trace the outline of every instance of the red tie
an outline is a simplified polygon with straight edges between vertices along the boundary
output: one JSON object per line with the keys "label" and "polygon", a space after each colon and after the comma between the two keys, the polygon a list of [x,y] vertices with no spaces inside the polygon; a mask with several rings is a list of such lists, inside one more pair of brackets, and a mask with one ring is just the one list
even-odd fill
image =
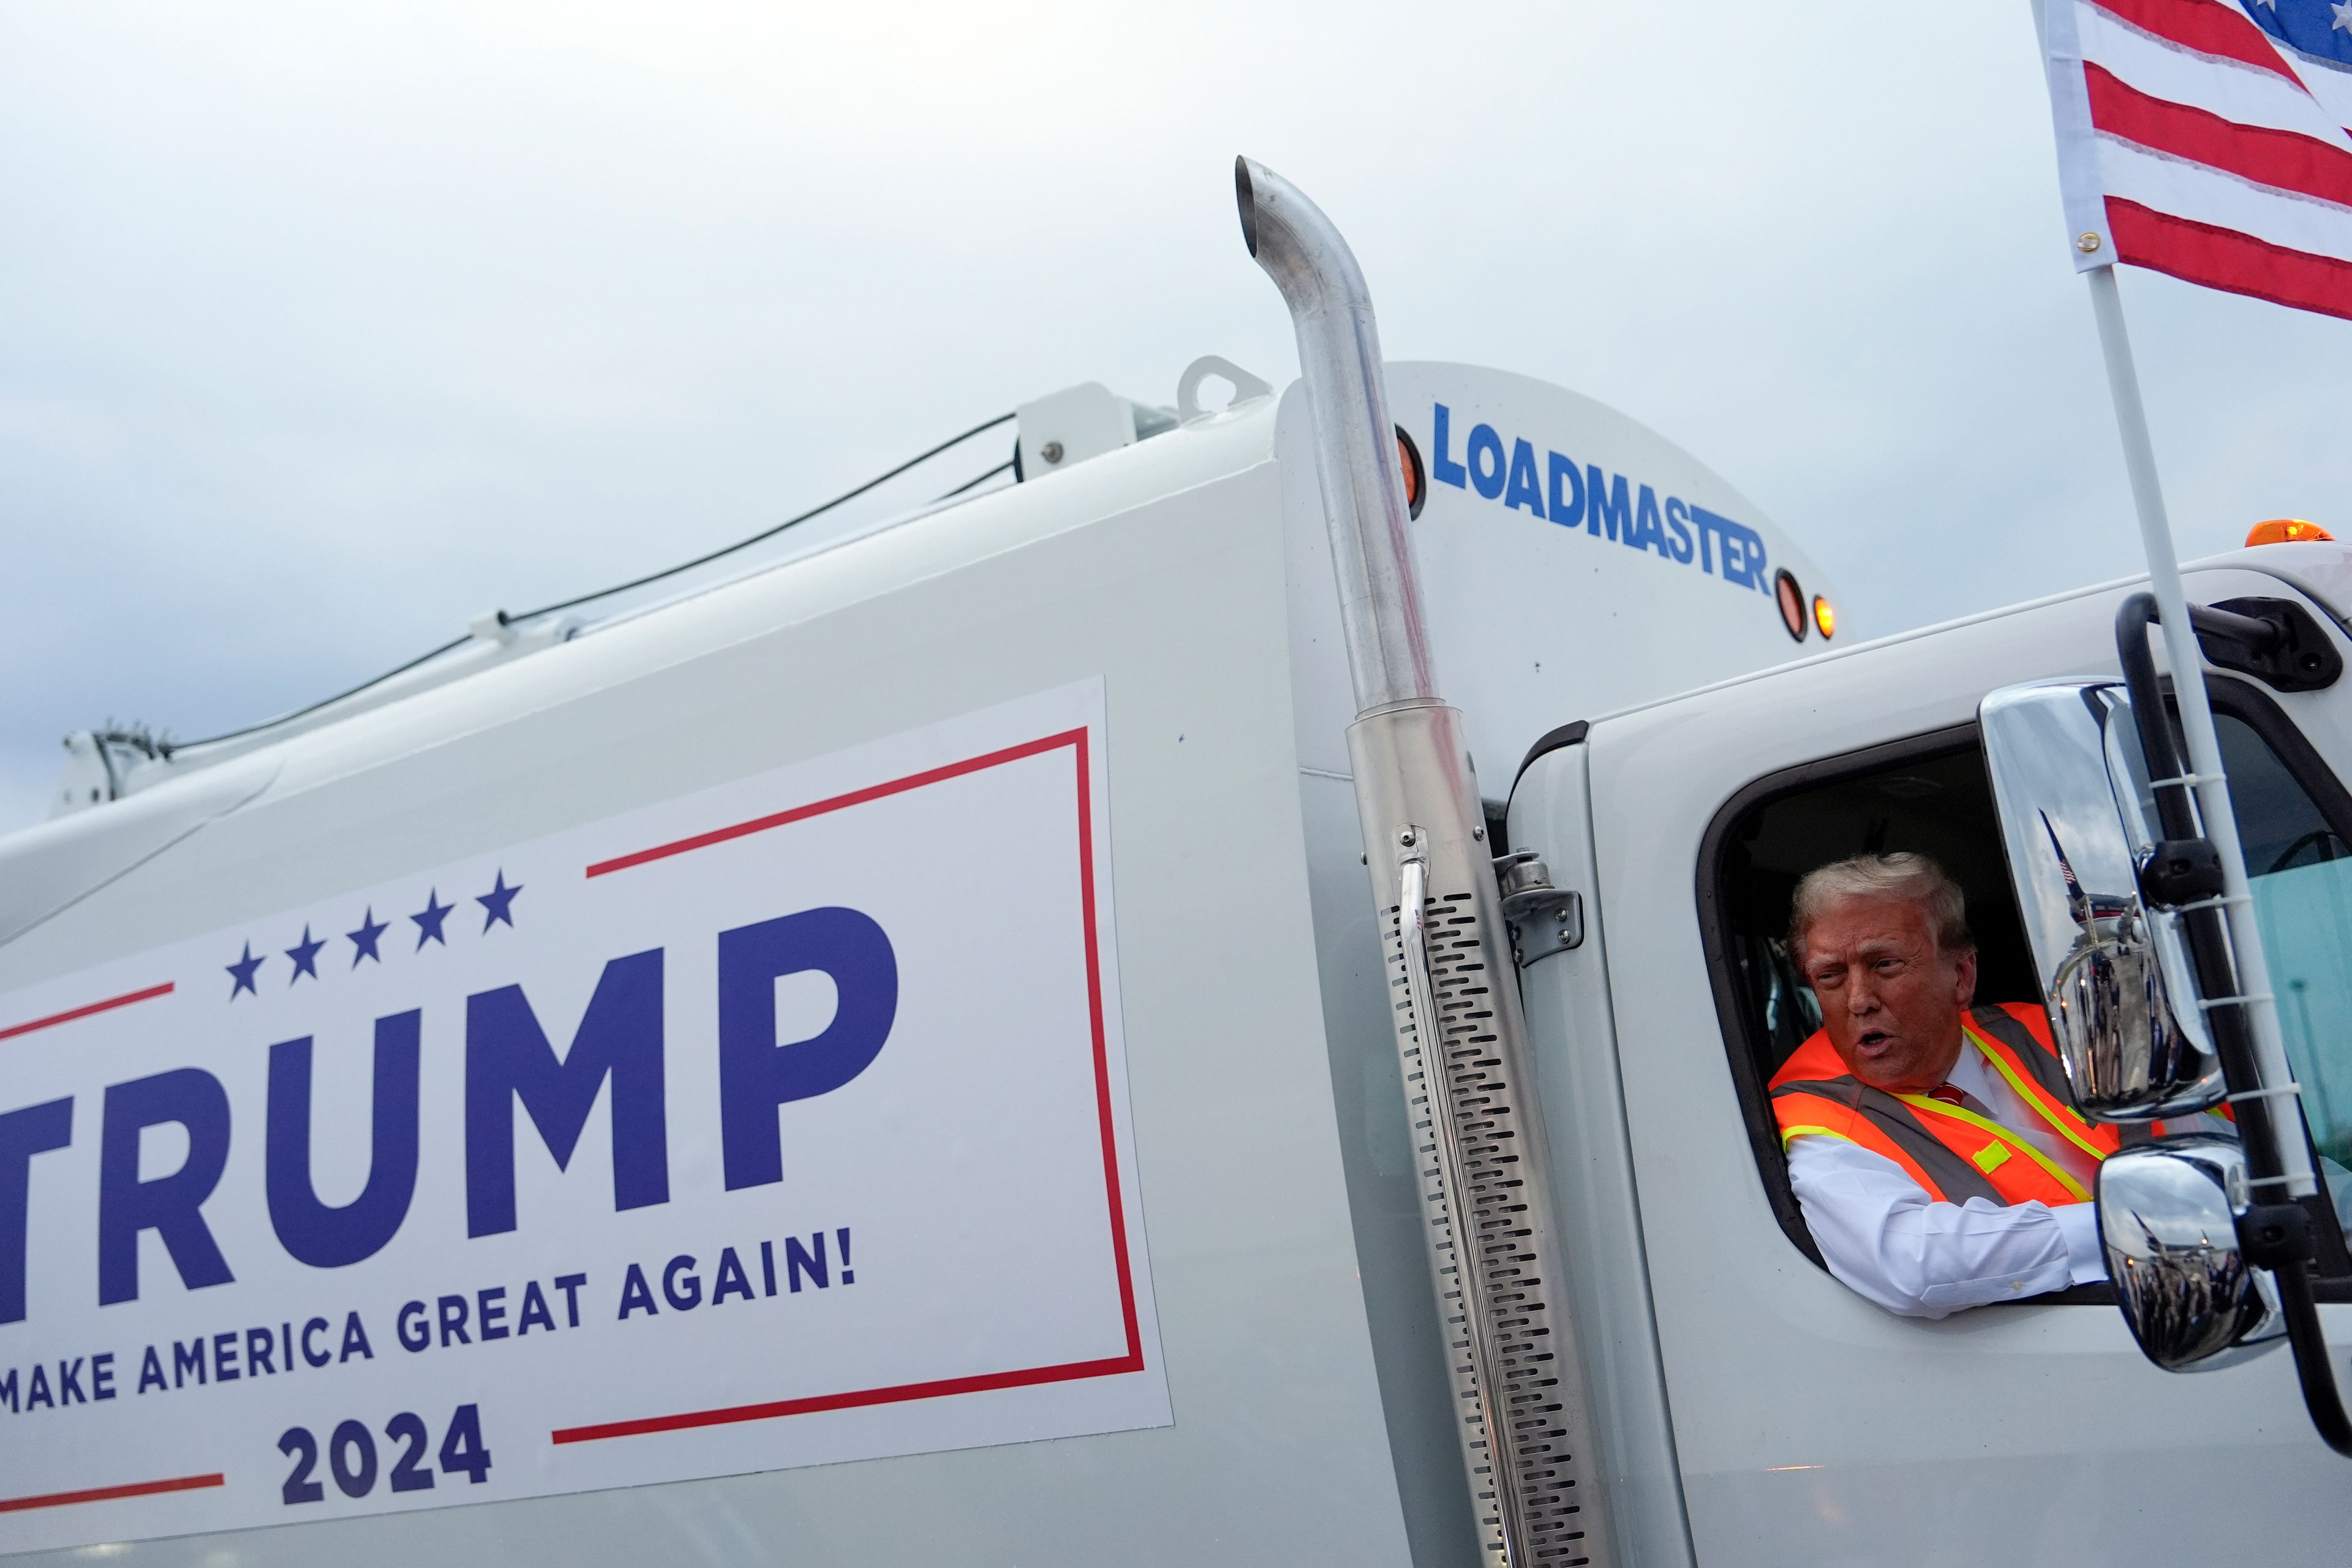
{"label": "red tie", "polygon": [[1926,1091],[1928,1097],[1956,1108],[1964,1108],[1964,1092],[1948,1081]]}

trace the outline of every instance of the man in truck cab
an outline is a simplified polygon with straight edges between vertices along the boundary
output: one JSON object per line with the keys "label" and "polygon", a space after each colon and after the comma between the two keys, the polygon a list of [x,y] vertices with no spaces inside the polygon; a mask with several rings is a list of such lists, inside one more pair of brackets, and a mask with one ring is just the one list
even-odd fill
{"label": "man in truck cab", "polygon": [[1823,1024],[1775,1074],[1770,1089],[1794,1191],[1831,1272],[1891,1312],[1935,1318],[1985,1302],[2037,1294],[2106,1277],[2091,1198],[2098,1162],[2119,1146],[2119,1129],[2075,1114],[2042,1008],[2034,1003],[1973,1005],[1978,960],[1960,889],[1927,856],[1903,853],[1856,857],[1815,868],[1798,884],[1793,901],[1789,951],[1820,1003]]}

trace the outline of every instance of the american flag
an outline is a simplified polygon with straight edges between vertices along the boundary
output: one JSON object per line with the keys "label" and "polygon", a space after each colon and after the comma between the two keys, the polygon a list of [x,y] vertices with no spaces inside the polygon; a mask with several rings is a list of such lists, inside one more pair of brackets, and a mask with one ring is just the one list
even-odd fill
{"label": "american flag", "polygon": [[2057,136],[2062,191],[2078,271],[2124,261],[2210,287],[2352,319],[2352,0],[2041,0],[2043,43]]}

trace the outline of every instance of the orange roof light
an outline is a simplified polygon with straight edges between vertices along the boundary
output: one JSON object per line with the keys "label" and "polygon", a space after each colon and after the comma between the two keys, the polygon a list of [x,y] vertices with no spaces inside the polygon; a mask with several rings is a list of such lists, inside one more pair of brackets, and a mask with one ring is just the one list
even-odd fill
{"label": "orange roof light", "polygon": [[1822,637],[1826,640],[1833,637],[1836,625],[1836,619],[1833,608],[1826,598],[1816,595],[1812,601],[1812,615],[1815,625]]}
{"label": "orange roof light", "polygon": [[2248,533],[2245,542],[2248,547],[2275,543],[2314,542],[2333,542],[2333,535],[2319,524],[2301,519],[2273,519],[2257,523]]}

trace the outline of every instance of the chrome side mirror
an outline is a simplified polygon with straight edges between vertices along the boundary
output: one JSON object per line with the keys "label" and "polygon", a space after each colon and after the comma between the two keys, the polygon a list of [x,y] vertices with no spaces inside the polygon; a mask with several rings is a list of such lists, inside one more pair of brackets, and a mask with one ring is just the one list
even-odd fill
{"label": "chrome side mirror", "polygon": [[2168,998],[2195,995],[2186,952],[2169,915],[2147,910],[2139,892],[2138,864],[2158,836],[2149,829],[2145,775],[2126,689],[2115,682],[2053,681],[2003,689],[1986,697],[1979,714],[2011,874],[2047,1002],[2053,1031],[2078,1110],[2101,1121],[2133,1121],[2188,1114],[2216,1103],[2226,1090],[2201,1016],[2177,1014]]}
{"label": "chrome side mirror", "polygon": [[2117,1152],[2100,1164],[2096,1186],[2097,1215],[2110,1278],[2128,1327],[2147,1359],[2169,1372],[2213,1370],[2251,1359],[2284,1342],[2288,1329],[2272,1272],[2244,1261],[2235,1223],[2246,1202],[2245,1155],[2237,1141],[2212,1134],[2188,1134]]}

